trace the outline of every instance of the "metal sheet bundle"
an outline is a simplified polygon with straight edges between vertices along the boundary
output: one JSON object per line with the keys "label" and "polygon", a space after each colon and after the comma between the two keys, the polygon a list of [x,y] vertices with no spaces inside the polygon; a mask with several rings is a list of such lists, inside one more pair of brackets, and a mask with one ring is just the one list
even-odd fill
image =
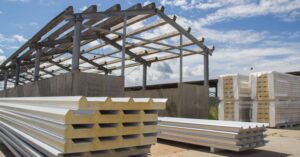
{"label": "metal sheet bundle", "polygon": [[249,102],[250,98],[250,93],[251,91],[249,81],[249,77],[245,75],[237,74],[231,74],[227,75],[221,75],[218,80],[218,96],[221,101],[219,104],[219,119],[222,120],[243,121],[250,121],[251,117],[252,116],[249,116],[251,112],[250,112],[252,104]]}
{"label": "metal sheet bundle", "polygon": [[143,154],[147,154],[150,150],[150,146],[156,142],[157,138],[157,129],[158,111],[165,108],[166,99],[156,99],[140,98],[136,99],[130,98],[109,98],[105,97],[99,98],[71,97],[41,97],[37,98],[0,98],[0,118],[2,141],[9,141],[3,137],[9,137],[19,147],[11,146],[17,149],[17,152],[24,155],[18,148],[26,146],[29,150],[49,156],[64,156],[68,155],[75,156],[84,156],[88,154],[91,156],[126,156]]}
{"label": "metal sheet bundle", "polygon": [[235,151],[243,151],[256,148],[265,145],[266,142],[264,132],[266,130],[264,125],[259,123],[245,122],[220,121],[212,120],[193,119],[183,118],[159,117],[159,130],[162,132],[159,134],[159,138],[164,139],[175,141],[182,142],[204,146],[209,147],[213,149],[217,148]]}

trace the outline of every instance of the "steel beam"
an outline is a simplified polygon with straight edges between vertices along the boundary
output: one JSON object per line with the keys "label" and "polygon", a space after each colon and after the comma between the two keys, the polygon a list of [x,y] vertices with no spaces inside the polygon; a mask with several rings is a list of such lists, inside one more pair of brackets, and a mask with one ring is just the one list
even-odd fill
{"label": "steel beam", "polygon": [[[120,18],[114,17],[115,18],[111,18],[95,26],[96,27],[107,28],[111,28],[111,30],[115,31],[119,29],[123,28],[123,23],[120,23],[114,26],[110,23],[115,23],[119,21]],[[131,25],[148,18],[154,15],[148,15],[144,14],[146,15],[139,15],[134,17],[130,17],[130,19],[127,19],[127,25]],[[106,12],[117,11],[121,10],[120,9],[120,5],[115,5],[110,8],[106,10]],[[95,19],[88,21],[83,24],[87,25],[91,25],[100,20],[102,20],[103,19],[98,19],[96,20]],[[155,7],[155,3],[151,3],[143,7],[145,9],[154,9]],[[132,10],[141,8],[140,4],[138,4],[126,9],[128,10]],[[50,50],[50,54],[56,55],[54,54],[61,54],[62,52],[63,51],[59,52]],[[85,45],[94,40],[89,40],[87,41],[83,41],[81,45]],[[134,33],[142,32],[142,30],[138,30],[132,32],[132,33],[136,34]],[[67,58],[62,60],[63,61],[64,61],[70,58],[68,56]],[[145,29],[149,29],[152,27],[145,27]],[[89,34],[91,32],[87,32],[86,30],[85,34]],[[66,35],[72,34],[74,32],[71,32]],[[98,48],[99,48],[105,45],[100,45],[100,47],[97,47]],[[85,53],[86,53],[90,52],[86,50]],[[163,11],[163,8],[159,10]],[[59,57],[61,55],[59,55],[55,57]],[[47,66],[47,68],[51,66],[53,66],[51,65],[49,66]],[[97,48],[95,46],[94,50],[95,49]],[[175,17],[172,18],[175,19]],[[84,35],[83,36],[84,38]],[[48,56],[48,53],[47,54]]]}
{"label": "steel beam", "polygon": [[[143,45],[139,44],[126,42],[126,44],[135,46],[136,47],[141,47],[154,50],[160,50],[160,48],[157,48]],[[163,51],[169,53],[173,54],[178,55],[178,53],[168,50]]]}
{"label": "steel beam", "polygon": [[175,22],[170,18],[162,12],[158,10],[157,9],[157,14],[163,19],[185,36],[192,41],[197,45],[205,52],[209,51],[207,47],[203,44],[204,43],[200,41],[188,32],[178,24]]}
{"label": "steel beam", "polygon": [[126,51],[125,53],[126,49],[126,39],[127,23],[127,15],[124,16],[123,26],[123,30],[122,43],[122,59],[121,63],[122,67],[121,72],[121,76],[123,76],[124,78],[125,74],[125,55]]}
{"label": "steel beam", "polygon": [[209,54],[205,54],[204,56],[203,54],[204,60],[204,86],[208,86],[209,88]]}
{"label": "steel beam", "polygon": [[[148,66],[150,66],[150,63],[149,63],[140,56],[132,52],[126,48],[125,49],[125,53],[131,57],[135,59],[136,62],[141,62],[139,63],[146,64]],[[122,46],[119,45],[119,44],[112,40],[104,36],[100,36],[100,38],[114,47],[120,50],[122,50]]]}
{"label": "steel beam", "polygon": [[109,70],[103,66],[96,63],[91,60],[90,60],[87,58],[81,55],[80,54],[80,59],[81,59],[86,62],[98,68],[98,70],[101,70],[105,72],[106,73],[111,73],[111,70]]}
{"label": "steel beam", "polygon": [[15,75],[16,79],[15,77],[15,86],[19,85],[20,80],[19,82],[20,70],[20,65],[19,61],[16,61],[15,64],[16,64]]}
{"label": "steel beam", "polygon": [[6,60],[1,64],[1,67],[4,67],[8,62],[13,60],[15,58],[22,52],[28,48],[31,42],[34,42],[38,40],[50,30],[56,26],[56,25],[64,20],[64,16],[73,12],[73,7],[69,7],[67,8],[52,20],[36,34],[34,35],[30,41],[28,41],[22,46],[12,55]]}
{"label": "steel beam", "polygon": [[34,81],[38,81],[39,80],[39,76],[41,75],[39,75],[40,69],[40,61],[41,55],[42,51],[41,53],[41,48],[40,47],[36,49],[36,53],[35,64],[34,77]]}
{"label": "steel beam", "polygon": [[[85,19],[94,19],[103,18],[119,16],[134,16],[146,14],[152,15],[156,14],[156,9],[138,9],[136,10],[128,10],[114,11],[107,13],[109,12],[105,12],[87,13],[78,13],[74,15],[76,16],[78,15]],[[64,17],[68,20],[69,20],[75,17],[71,15],[68,15]]]}
{"label": "steel beam", "polygon": [[[180,53],[179,62],[179,83],[182,83],[183,81],[183,62],[182,49],[179,49]],[[180,47],[182,47],[183,43],[183,37],[181,33],[180,35]]]}
{"label": "steel beam", "polygon": [[[170,47],[176,49],[182,49],[182,50],[191,52],[196,54],[199,52],[191,50],[180,47],[175,46],[163,43],[157,42],[158,41],[153,41],[148,39],[140,38],[142,37],[137,37],[133,35],[126,35],[126,37],[134,39],[143,41],[147,43],[148,44],[152,43],[155,44],[159,45],[164,46]],[[82,25],[85,27],[91,29],[95,31],[110,33],[121,36],[123,36],[124,32],[122,33],[115,32],[105,29],[101,28],[97,28],[90,26],[86,25]]]}
{"label": "steel beam", "polygon": [[56,75],[51,72],[45,69],[41,69],[42,72],[43,70],[43,72],[52,76],[54,76]]}
{"label": "steel beam", "polygon": [[19,76],[25,80],[32,82],[33,81],[25,76],[21,76],[21,75]]}
{"label": "steel beam", "polygon": [[64,66],[57,62],[50,60],[49,63],[53,64],[67,71],[71,71],[69,68]]}
{"label": "steel beam", "polygon": [[80,51],[81,33],[82,17],[79,15],[74,17],[75,26],[74,31],[73,43],[72,60],[72,72],[79,71],[79,65]]}
{"label": "steel beam", "polygon": [[147,84],[147,65],[143,64],[143,78],[142,76],[143,80],[142,79],[143,82],[142,87],[145,91],[146,90]]}
{"label": "steel beam", "polygon": [[5,74],[4,78],[5,76],[4,81],[4,90],[8,89],[7,88],[8,74],[8,70],[6,68],[5,72],[4,76]]}

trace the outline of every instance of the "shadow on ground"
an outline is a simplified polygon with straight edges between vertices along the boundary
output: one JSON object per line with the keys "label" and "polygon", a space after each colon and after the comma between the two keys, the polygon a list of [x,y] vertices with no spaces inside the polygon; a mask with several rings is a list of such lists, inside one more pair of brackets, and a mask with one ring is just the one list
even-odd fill
{"label": "shadow on ground", "polygon": [[5,156],[3,157],[14,157],[14,156],[10,151],[4,144],[0,142],[0,157],[3,155]]}

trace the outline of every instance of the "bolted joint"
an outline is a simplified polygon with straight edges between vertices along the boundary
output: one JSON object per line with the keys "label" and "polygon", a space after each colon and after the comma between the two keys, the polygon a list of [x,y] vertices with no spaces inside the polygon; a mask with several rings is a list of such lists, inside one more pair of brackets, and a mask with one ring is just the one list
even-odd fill
{"label": "bolted joint", "polygon": [[38,49],[42,48],[43,45],[42,44],[37,42],[32,42],[34,43],[30,43],[29,48],[34,49]]}
{"label": "bolted joint", "polygon": [[73,16],[73,20],[77,22],[82,22],[83,20],[82,15],[80,14],[74,14]]}

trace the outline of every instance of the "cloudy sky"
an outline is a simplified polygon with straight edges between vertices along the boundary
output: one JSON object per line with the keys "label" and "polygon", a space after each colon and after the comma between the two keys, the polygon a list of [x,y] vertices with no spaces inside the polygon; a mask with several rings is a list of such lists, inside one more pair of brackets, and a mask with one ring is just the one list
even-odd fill
{"label": "cloudy sky", "polygon": [[[210,78],[216,78],[219,74],[234,73],[249,73],[251,68],[255,71],[268,71],[272,70],[285,72],[300,71],[300,0],[192,0],[162,0],[160,1],[154,1],[158,6],[163,5],[166,9],[166,13],[170,15],[177,15],[179,23],[185,27],[191,26],[193,35],[200,37],[204,37],[206,45],[210,46],[215,45],[216,49],[210,59]],[[75,11],[78,12],[93,4],[97,4],[100,10],[105,9],[116,3],[120,3],[124,9],[140,1],[130,0],[125,1],[109,0],[63,0],[0,0],[0,61],[2,61],[16,50],[23,43],[30,38],[43,26],[50,20],[69,5],[74,6]],[[150,84],[158,81],[173,82],[178,80],[178,60],[174,60],[154,64],[149,70],[148,79]],[[191,56],[184,58],[184,80],[201,80],[203,75],[202,56]],[[141,80],[141,67],[130,69],[126,71],[129,76],[126,81],[127,84],[140,84]],[[151,1],[141,1],[145,4]]]}

